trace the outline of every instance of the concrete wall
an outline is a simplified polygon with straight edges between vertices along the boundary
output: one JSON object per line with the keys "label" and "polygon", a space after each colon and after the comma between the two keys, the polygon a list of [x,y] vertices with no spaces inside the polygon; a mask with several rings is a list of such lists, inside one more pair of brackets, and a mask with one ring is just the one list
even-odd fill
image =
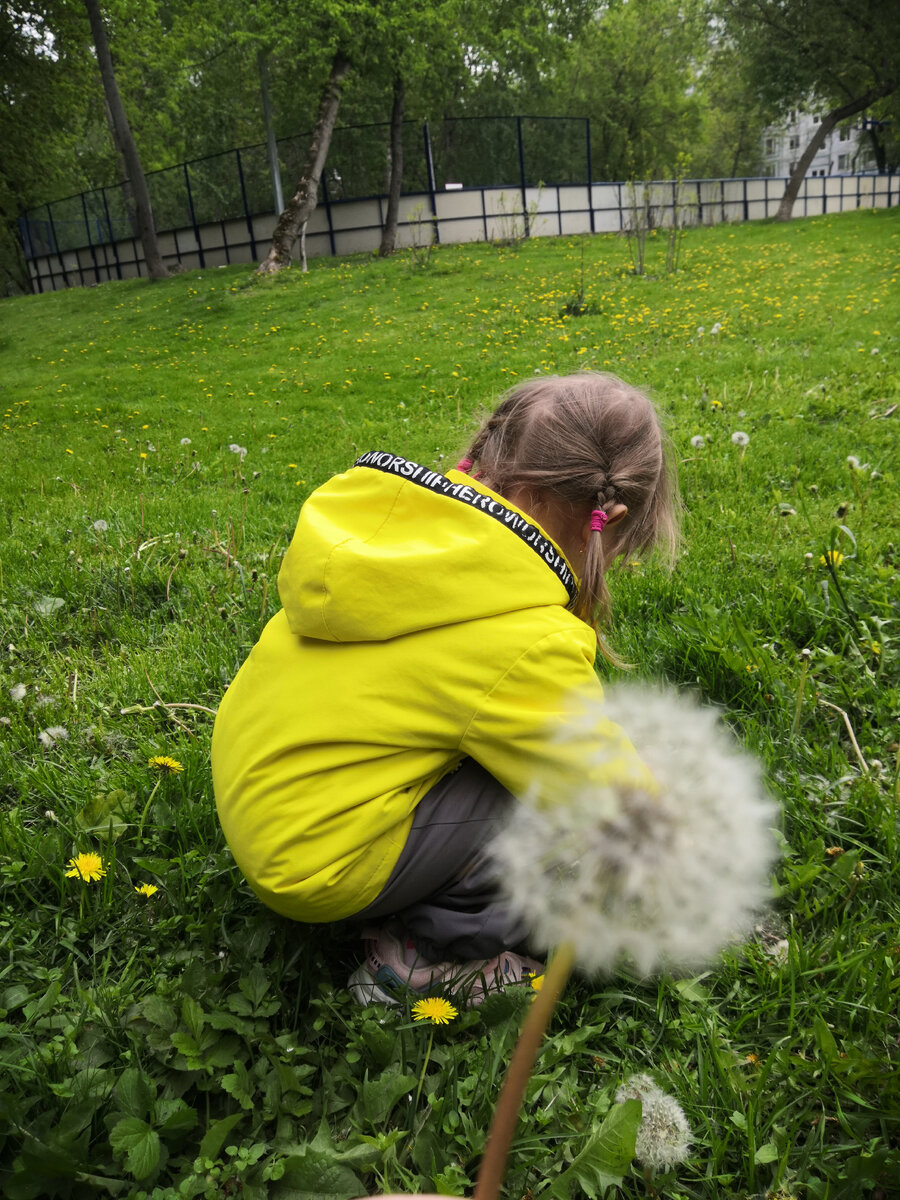
{"label": "concrete wall", "polygon": [[[427,245],[436,235],[441,244],[505,240],[524,236],[526,224],[531,237],[623,232],[648,205],[653,226],[669,225],[675,211],[681,224],[712,224],[774,217],[787,181],[779,177],[636,184],[552,185],[525,189],[524,214],[522,189],[518,186],[451,190],[435,194],[433,210],[430,194],[404,196],[401,202],[398,246]],[[236,262],[256,262],[265,256],[275,224],[273,213],[168,231],[160,235],[160,247],[166,265],[192,269]],[[33,258],[28,263],[35,292],[145,275],[139,240],[129,239]],[[319,205],[309,223],[305,244],[308,256],[350,255],[378,250],[386,200],[375,197]],[[885,208],[900,205],[900,176],[859,175],[807,177],[794,208],[795,218],[865,208]]]}

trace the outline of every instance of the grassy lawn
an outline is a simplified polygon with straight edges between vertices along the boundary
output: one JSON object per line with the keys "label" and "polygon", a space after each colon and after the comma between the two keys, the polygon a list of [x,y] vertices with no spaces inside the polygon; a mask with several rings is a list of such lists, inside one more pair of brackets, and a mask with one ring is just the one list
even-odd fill
{"label": "grassy lawn", "polygon": [[[666,275],[664,237],[648,240],[647,276],[632,275],[626,241],[614,236],[440,248],[428,259],[314,261],[309,273],[260,282],[238,266],[0,302],[0,683],[0,1184],[8,1197],[354,1197],[368,1190],[469,1192],[526,998],[499,997],[435,1030],[380,1008],[356,1009],[343,987],[359,947],[343,929],[298,927],[263,910],[237,874],[216,823],[208,768],[212,714],[277,602],[276,573],[305,495],[368,449],[391,449],[428,463],[454,465],[480,411],[516,380],[540,372],[609,369],[650,390],[667,415],[680,460],[686,539],[676,571],[626,564],[613,579],[614,645],[641,675],[692,687],[722,707],[743,741],[759,755],[784,814],[773,904],[753,938],[698,978],[577,978],[565,994],[535,1072],[506,1181],[509,1198],[616,1195],[598,1130],[625,1078],[646,1071],[682,1104],[693,1131],[693,1152],[677,1174],[649,1183],[635,1163],[619,1185],[625,1197],[900,1196],[900,918],[897,807],[900,605],[897,486],[900,210],[688,231],[677,274]],[[64,873],[78,853],[98,854],[106,874],[90,883]]]}

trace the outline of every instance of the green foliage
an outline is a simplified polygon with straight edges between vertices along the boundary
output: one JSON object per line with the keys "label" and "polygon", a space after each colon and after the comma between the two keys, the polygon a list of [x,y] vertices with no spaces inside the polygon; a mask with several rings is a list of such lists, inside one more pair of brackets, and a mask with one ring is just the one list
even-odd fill
{"label": "green foliage", "polygon": [[[772,907],[749,937],[700,978],[576,980],[563,999],[530,1083],[505,1185],[510,1196],[646,1196],[646,1181],[632,1158],[635,1106],[613,1104],[619,1083],[647,1071],[684,1106],[695,1146],[675,1178],[652,1183],[664,1194],[702,1200],[745,1200],[766,1193],[816,1200],[887,1196],[898,1173],[897,711],[899,707],[897,515],[897,211],[685,231],[679,271],[666,274],[666,237],[648,233],[644,276],[631,274],[622,238],[534,239],[520,246],[434,247],[427,270],[412,270],[408,257],[312,262],[310,273],[257,282],[241,267],[0,302],[3,333],[0,516],[0,926],[0,1190],[11,1197],[284,1198],[315,1193],[345,1200],[376,1190],[471,1192],[491,1115],[528,995],[505,994],[433,1031],[401,1011],[355,1008],[344,988],[360,952],[352,929],[298,927],[265,911],[241,879],[217,826],[208,768],[212,711],[277,604],[276,573],[303,497],[367,448],[383,446],[436,465],[456,462],[481,409],[517,378],[593,366],[650,388],[666,412],[680,468],[687,537],[674,573],[629,561],[613,574],[614,646],[642,673],[701,689],[760,756],[784,814]],[[97,853],[107,874],[91,883],[64,874],[70,857]],[[151,768],[154,756],[176,759],[183,771]],[[563,306],[577,288],[585,303],[574,313]]]}

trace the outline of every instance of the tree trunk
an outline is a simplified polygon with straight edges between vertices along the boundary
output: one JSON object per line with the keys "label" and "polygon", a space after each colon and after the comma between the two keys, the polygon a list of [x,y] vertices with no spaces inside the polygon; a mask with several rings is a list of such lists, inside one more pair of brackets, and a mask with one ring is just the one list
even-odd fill
{"label": "tree trunk", "polygon": [[149,193],[138,153],[117,84],[105,26],[98,0],[83,0],[90,24],[106,99],[113,124],[114,139],[125,163],[128,178],[133,192],[137,213],[139,232],[149,277],[154,280],[168,277],[169,273],[162,259],[158,244]]}
{"label": "tree trunk", "polygon": [[403,78],[399,73],[394,77],[390,137],[390,178],[387,210],[379,252],[380,256],[389,256],[394,252],[397,233],[404,167],[403,156],[403,123],[405,96],[405,87]]}
{"label": "tree trunk", "polygon": [[[290,265],[292,247],[301,228],[305,236],[306,225],[316,206],[318,185],[330,145],[344,84],[351,64],[339,51],[333,60],[329,77],[323,89],[316,124],[301,177],[293,194],[276,224],[270,249],[266,258],[257,269],[259,274],[275,273]],[[301,268],[306,271],[305,246]]]}
{"label": "tree trunk", "polygon": [[887,157],[885,144],[877,127],[871,124],[866,130],[869,138],[876,164],[876,169],[879,175],[887,174]]}
{"label": "tree trunk", "polygon": [[891,88],[882,88],[853,99],[826,114],[800,158],[789,180],[775,218],[778,222],[791,219],[793,207],[810,164],[828,136],[838,123],[867,108],[878,99],[890,92]]}
{"label": "tree trunk", "polygon": [[272,117],[269,84],[268,64],[269,54],[267,50],[260,49],[257,54],[257,63],[260,80],[261,99],[266,137],[267,157],[273,192],[273,197],[276,216],[280,216],[284,208],[280,165]]}

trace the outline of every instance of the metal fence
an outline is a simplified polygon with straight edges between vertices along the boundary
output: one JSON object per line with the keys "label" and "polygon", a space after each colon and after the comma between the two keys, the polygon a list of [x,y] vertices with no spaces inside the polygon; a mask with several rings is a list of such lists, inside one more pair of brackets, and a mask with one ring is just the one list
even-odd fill
{"label": "metal fence", "polygon": [[[658,225],[677,218],[687,224],[772,216],[786,184],[783,179],[696,180],[639,184],[593,183],[589,118],[514,117],[464,118],[404,125],[404,164],[400,240],[409,244],[426,235],[439,241],[462,241],[542,234],[623,230],[642,206]],[[231,150],[146,175],[164,260],[192,267],[258,259],[266,249],[275,223],[273,193],[264,144]],[[19,217],[19,232],[35,291],[137,276],[145,272],[134,206],[127,182],[89,191],[41,206]],[[377,249],[388,187],[388,124],[336,128],[320,185],[319,205],[307,232],[309,254],[335,254]],[[864,175],[807,178],[795,209],[796,216],[900,203],[900,178]],[[290,184],[300,177],[309,135],[278,141],[282,178]]]}

